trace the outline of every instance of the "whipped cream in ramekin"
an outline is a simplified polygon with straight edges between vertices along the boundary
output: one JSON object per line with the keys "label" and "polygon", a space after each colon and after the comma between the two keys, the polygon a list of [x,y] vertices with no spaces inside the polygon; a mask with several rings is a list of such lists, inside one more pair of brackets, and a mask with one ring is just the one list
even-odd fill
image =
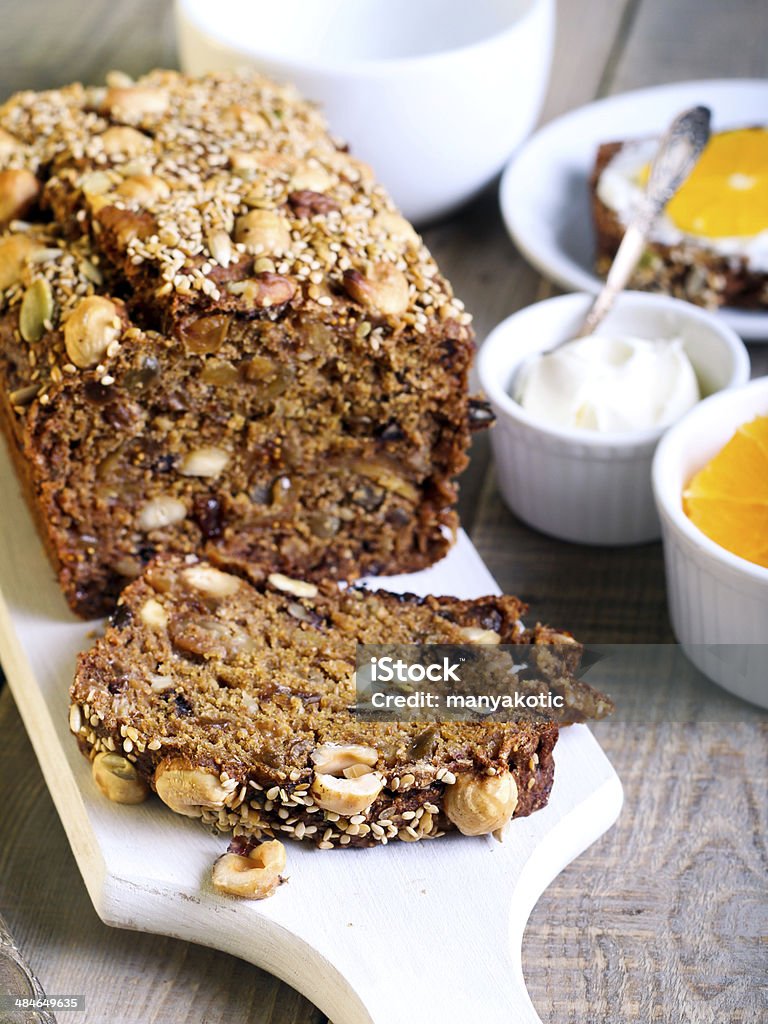
{"label": "whipped cream in ramekin", "polygon": [[701,397],[696,375],[680,338],[665,340],[648,340],[624,336],[592,335],[569,342],[556,350],[536,357],[522,368],[515,382],[515,398],[528,413],[553,426],[591,430],[603,433],[629,432],[670,425],[697,403]]}

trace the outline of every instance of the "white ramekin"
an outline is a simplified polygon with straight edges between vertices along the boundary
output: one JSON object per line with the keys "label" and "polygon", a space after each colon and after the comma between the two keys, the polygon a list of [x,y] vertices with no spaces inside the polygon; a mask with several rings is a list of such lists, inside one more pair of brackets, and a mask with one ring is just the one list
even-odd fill
{"label": "white ramekin", "polygon": [[743,387],[707,398],[670,429],[657,448],[652,471],[653,489],[661,520],[670,615],[675,635],[694,664],[708,677],[726,689],[751,702],[768,708],[768,674],[765,669],[768,646],[768,570],[725,550],[700,531],[683,512],[682,491],[693,475],[724,447],[739,426],[759,415],[768,415],[768,377],[762,377]]}
{"label": "white ramekin", "polygon": [[245,0],[176,0],[176,22],[182,68],[194,74],[252,66],[279,80],[292,82],[309,98],[322,104],[333,131],[350,143],[356,156],[368,161],[408,218],[422,223],[452,210],[489,182],[535,125],[546,90],[554,42],[555,0],[376,0],[280,0],[275,4]]}
{"label": "white ramekin", "polygon": [[[604,434],[582,429],[563,429],[548,425],[528,413],[508,394],[515,375],[526,356],[552,347],[555,343],[573,337],[580,326],[593,298],[580,292],[538,302],[509,317],[494,329],[479,351],[478,368],[480,382],[498,418],[491,435],[500,491],[511,510],[529,525],[560,539],[595,545],[622,545],[651,541],[661,534],[653,499],[650,479],[652,456],[664,429],[658,428],[629,433]],[[745,383],[749,377],[749,358],[742,340],[716,316],[682,301],[654,294],[623,292],[599,331],[651,339],[681,337],[704,390],[708,394]]]}

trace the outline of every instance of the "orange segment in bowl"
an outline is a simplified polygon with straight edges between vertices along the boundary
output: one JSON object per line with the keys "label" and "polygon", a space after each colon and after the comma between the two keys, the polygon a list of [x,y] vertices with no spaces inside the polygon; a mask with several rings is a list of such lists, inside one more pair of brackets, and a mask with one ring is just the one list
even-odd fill
{"label": "orange segment in bowl", "polygon": [[705,534],[725,549],[749,561],[768,568],[768,414],[739,427],[734,436],[714,458],[693,477],[683,493],[683,507],[692,522]]}

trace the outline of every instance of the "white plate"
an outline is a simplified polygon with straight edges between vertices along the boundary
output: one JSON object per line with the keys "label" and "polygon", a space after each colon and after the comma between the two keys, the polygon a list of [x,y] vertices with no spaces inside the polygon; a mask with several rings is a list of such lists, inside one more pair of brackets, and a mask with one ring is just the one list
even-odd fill
{"label": "white plate", "polygon": [[[584,106],[548,124],[529,140],[503,173],[500,190],[500,204],[506,225],[519,250],[541,273],[565,289],[596,292],[602,283],[593,271],[594,238],[588,184],[598,144],[662,132],[678,112],[700,103],[712,108],[714,130],[766,123],[768,116],[768,81],[743,79],[699,81],[665,85],[618,95]],[[742,338],[753,340],[768,340],[768,313],[744,311],[726,308],[718,313]]]}

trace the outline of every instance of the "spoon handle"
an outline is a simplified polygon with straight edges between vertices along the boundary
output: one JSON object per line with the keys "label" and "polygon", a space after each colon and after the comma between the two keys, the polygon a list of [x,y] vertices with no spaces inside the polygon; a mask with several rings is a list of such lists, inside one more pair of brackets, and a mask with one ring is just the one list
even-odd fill
{"label": "spoon handle", "polygon": [[691,172],[709,138],[711,113],[707,107],[697,106],[682,113],[674,120],[663,137],[651,165],[648,182],[641,202],[630,222],[615,256],[604,285],[590,309],[577,337],[583,337],[593,333],[612,306],[617,295],[624,289],[644,250],[648,235],[655,220]]}

